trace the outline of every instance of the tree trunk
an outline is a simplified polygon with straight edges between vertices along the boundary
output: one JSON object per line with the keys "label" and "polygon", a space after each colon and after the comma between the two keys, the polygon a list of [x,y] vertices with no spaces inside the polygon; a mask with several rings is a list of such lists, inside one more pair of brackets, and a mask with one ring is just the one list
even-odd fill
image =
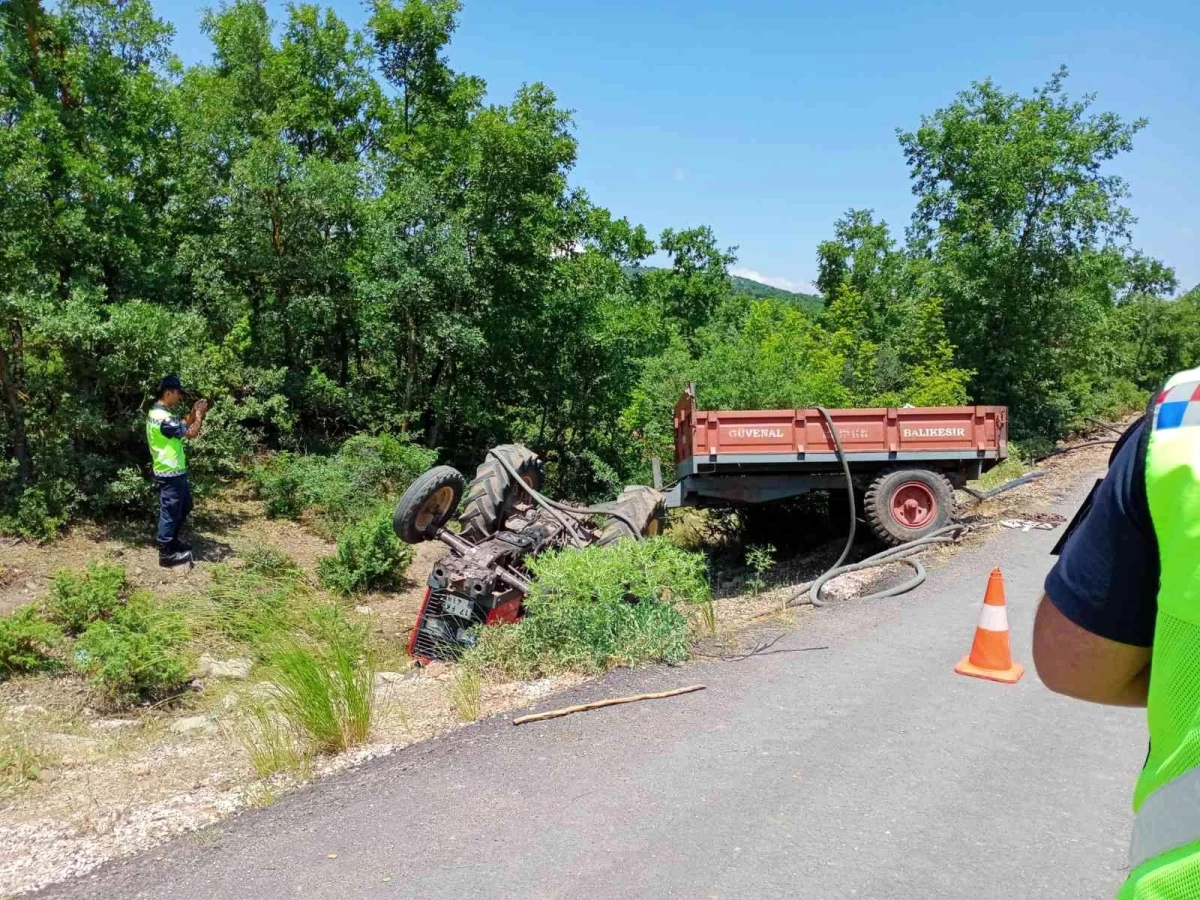
{"label": "tree trunk", "polygon": [[10,345],[7,350],[0,341],[0,386],[9,407],[13,448],[18,465],[18,474],[23,484],[30,485],[34,479],[34,471],[27,437],[24,413],[23,330],[19,320],[13,319],[8,322],[8,332]]}
{"label": "tree trunk", "polygon": [[404,433],[408,434],[408,421],[412,407],[412,398],[416,372],[417,360],[417,336],[415,316],[409,310],[406,314],[408,330],[408,337],[405,357],[405,383],[403,399],[403,408],[405,416]]}

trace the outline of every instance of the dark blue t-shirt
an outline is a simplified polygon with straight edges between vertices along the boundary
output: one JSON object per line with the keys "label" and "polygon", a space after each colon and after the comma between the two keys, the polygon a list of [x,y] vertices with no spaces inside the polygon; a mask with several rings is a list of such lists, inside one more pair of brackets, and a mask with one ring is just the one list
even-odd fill
{"label": "dark blue t-shirt", "polygon": [[1109,471],[1090,499],[1090,506],[1065,542],[1058,561],[1046,579],[1045,590],[1054,604],[1068,619],[1093,634],[1126,644],[1149,647],[1153,641],[1159,574],[1157,546],[1149,511],[1145,485],[1146,425],[1144,420],[1136,425],[1111,458]]}

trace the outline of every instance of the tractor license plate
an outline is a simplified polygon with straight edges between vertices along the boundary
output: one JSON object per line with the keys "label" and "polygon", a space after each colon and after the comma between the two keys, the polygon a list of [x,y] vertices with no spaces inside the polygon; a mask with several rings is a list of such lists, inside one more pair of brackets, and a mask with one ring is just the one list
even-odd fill
{"label": "tractor license plate", "polygon": [[444,596],[443,605],[443,613],[467,620],[474,618],[474,604],[467,598],[452,594]]}

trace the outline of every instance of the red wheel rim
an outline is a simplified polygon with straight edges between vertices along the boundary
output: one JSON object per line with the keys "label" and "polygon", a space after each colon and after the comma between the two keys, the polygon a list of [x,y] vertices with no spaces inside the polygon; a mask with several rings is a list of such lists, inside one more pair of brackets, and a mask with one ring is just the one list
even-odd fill
{"label": "red wheel rim", "polygon": [[924,527],[934,521],[937,514],[937,499],[932,490],[922,482],[912,481],[901,485],[892,493],[891,504],[892,514],[897,521],[906,528],[917,529]]}

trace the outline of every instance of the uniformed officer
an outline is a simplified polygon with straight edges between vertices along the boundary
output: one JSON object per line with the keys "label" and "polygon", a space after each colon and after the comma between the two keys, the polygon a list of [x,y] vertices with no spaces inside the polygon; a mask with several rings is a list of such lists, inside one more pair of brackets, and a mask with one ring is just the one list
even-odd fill
{"label": "uniformed officer", "polygon": [[204,399],[197,400],[183,419],[176,418],[172,411],[183,399],[185,391],[178,375],[169,375],[160,380],[156,388],[155,401],[148,414],[146,422],[147,437],[152,460],[154,478],[160,492],[160,513],[156,536],[160,566],[169,567],[192,562],[191,546],[178,537],[193,506],[186,461],[183,438],[193,439],[199,435],[208,406]]}
{"label": "uniformed officer", "polygon": [[1175,374],[1152,402],[1145,418],[1127,433],[1113,453],[1108,474],[1093,493],[1062,547],[1059,560],[1049,575],[1035,623],[1034,658],[1043,683],[1057,692],[1099,703],[1147,707],[1150,748],[1133,795],[1135,822],[1130,851],[1130,872],[1118,900],[1193,900],[1200,897],[1200,368]]}

